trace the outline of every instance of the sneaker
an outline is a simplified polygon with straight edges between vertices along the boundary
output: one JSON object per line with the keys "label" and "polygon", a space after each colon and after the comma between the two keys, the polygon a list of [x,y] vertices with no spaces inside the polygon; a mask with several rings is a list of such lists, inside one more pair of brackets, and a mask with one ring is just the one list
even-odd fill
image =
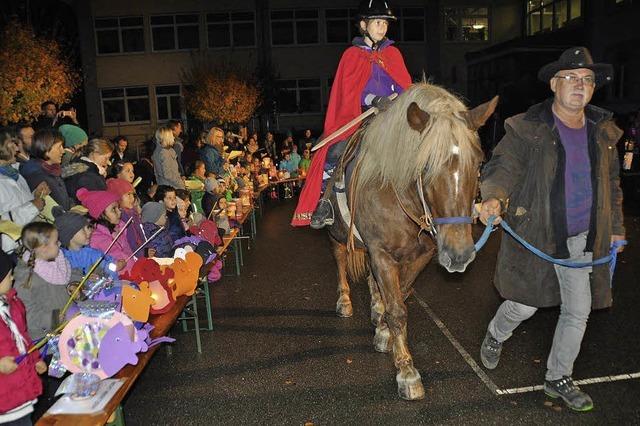
{"label": "sneaker", "polygon": [[590,396],[584,392],[576,385],[574,383],[571,377],[567,376],[563,376],[561,379],[555,380],[545,380],[544,387],[544,391],[546,395],[552,398],[562,398],[568,407],[575,411],[590,411],[593,407],[593,402]]}
{"label": "sneaker", "polygon": [[487,332],[481,346],[480,354],[480,358],[484,366],[488,369],[495,369],[498,365],[502,349],[502,343],[498,341],[493,337],[489,331]]}
{"label": "sneaker", "polygon": [[311,218],[310,224],[311,228],[316,229],[321,229],[328,225],[332,225],[334,222],[334,214],[333,207],[331,203],[328,199],[321,199],[316,208]]}

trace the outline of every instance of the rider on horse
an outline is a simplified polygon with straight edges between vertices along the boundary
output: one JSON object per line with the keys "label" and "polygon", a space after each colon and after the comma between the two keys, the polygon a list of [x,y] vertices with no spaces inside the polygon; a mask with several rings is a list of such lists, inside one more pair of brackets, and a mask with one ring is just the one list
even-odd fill
{"label": "rider on horse", "polygon": [[[389,104],[388,96],[401,93],[411,85],[411,78],[407,70],[401,53],[386,36],[389,21],[397,20],[392,11],[384,0],[365,0],[360,3],[358,18],[358,27],[362,36],[354,38],[352,45],[344,53],[339,64],[332,87],[324,125],[324,136],[328,136],[345,124],[357,117],[365,110],[372,107],[384,108]],[[317,230],[333,223],[333,208],[329,200],[330,188],[326,188],[324,197],[320,196],[345,148],[347,139],[356,131],[358,126],[354,126],[317,151],[312,161],[292,222],[293,227],[310,225]]]}

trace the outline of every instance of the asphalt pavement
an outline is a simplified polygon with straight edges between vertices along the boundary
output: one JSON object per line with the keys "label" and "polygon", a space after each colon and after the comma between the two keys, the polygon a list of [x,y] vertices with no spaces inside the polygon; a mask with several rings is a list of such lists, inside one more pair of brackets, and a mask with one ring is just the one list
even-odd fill
{"label": "asphalt pavement", "polygon": [[[614,282],[614,308],[592,312],[573,378],[604,381],[581,386],[592,396],[596,407],[589,413],[575,413],[538,390],[514,394],[496,395],[495,388],[501,392],[541,385],[559,309],[543,309],[519,327],[505,346],[500,364],[493,372],[480,367],[478,352],[487,325],[501,301],[491,282],[500,235],[497,231],[464,274],[449,274],[434,262],[416,279],[414,294],[407,300],[409,312],[409,344],[427,393],[424,400],[408,402],[398,398],[392,356],[373,351],[373,329],[369,321],[369,297],[366,282],[352,285],[354,317],[346,319],[335,316],[337,281],[328,239],[323,231],[290,228],[289,221],[295,201],[271,201],[258,221],[258,236],[246,253],[241,277],[226,277],[212,285],[214,330],[202,332],[203,354],[197,354],[194,333],[174,328],[173,335],[177,340],[170,355],[164,350],[158,351],[123,405],[128,425],[223,425],[464,424],[640,424],[640,378],[626,379],[628,373],[640,373],[640,215],[638,207],[627,206],[625,220],[629,245],[619,259]],[[483,229],[476,225],[474,232],[477,238]],[[609,381],[608,376],[616,376],[621,380]]]}

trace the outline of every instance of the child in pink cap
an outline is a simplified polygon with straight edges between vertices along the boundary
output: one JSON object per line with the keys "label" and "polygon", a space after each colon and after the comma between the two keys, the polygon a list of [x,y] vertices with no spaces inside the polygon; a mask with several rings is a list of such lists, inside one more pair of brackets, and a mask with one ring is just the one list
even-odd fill
{"label": "child in pink cap", "polygon": [[121,212],[121,220],[126,222],[132,217],[132,222],[125,232],[127,240],[130,246],[134,251],[139,247],[144,244],[145,240],[142,228],[141,209],[133,185],[129,182],[120,178],[111,178],[107,180],[107,191],[111,192],[119,197],[119,205]]}
{"label": "child in pink cap", "polygon": [[[85,188],[81,188],[76,192],[76,196],[83,206],[87,208],[96,226],[90,240],[90,246],[104,252],[109,247],[115,236],[124,225],[125,222],[121,220],[121,212],[118,204],[120,197],[108,191],[90,191]],[[122,259],[126,260],[133,253],[125,235],[121,235],[110,250],[108,254],[116,259]],[[135,262],[134,258],[127,260],[127,265],[121,272],[129,271]]]}

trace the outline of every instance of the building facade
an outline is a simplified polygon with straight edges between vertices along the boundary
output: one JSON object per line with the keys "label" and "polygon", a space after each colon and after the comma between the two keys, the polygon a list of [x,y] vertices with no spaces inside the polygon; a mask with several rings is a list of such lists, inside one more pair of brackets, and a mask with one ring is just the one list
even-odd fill
{"label": "building facade", "polygon": [[[123,133],[134,144],[149,138],[160,124],[171,118],[188,118],[182,99],[185,82],[182,77],[195,59],[203,55],[246,70],[267,70],[276,81],[277,91],[275,99],[262,107],[262,114],[248,124],[258,130],[295,131],[312,128],[316,136],[321,130],[333,76],[341,55],[357,32],[355,22],[358,0],[319,0],[313,3],[293,0],[135,0],[92,0],[75,3],[81,44],[88,126],[92,133],[112,137]],[[466,76],[465,53],[492,45],[512,36],[510,24],[501,19],[505,2],[494,1],[395,0],[390,3],[399,20],[390,27],[389,35],[402,51],[409,70],[416,81],[425,77],[464,96],[466,92]]]}

